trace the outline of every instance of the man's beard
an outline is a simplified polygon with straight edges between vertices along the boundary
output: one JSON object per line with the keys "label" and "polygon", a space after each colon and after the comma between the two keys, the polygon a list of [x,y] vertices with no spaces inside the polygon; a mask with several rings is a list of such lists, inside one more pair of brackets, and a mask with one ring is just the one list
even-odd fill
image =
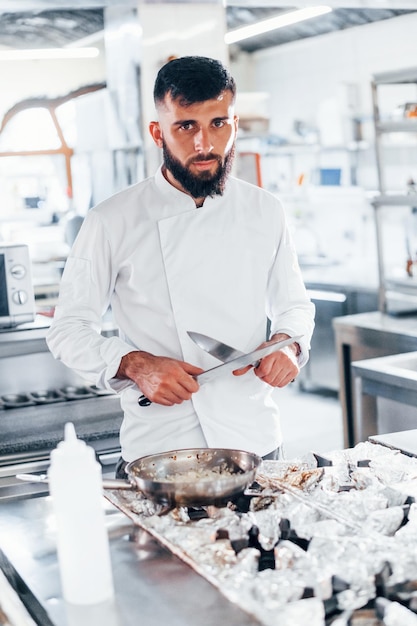
{"label": "man's beard", "polygon": [[[227,179],[231,171],[235,154],[235,146],[234,144],[222,162],[221,156],[215,155],[211,155],[189,159],[185,166],[175,157],[163,140],[163,155],[165,167],[182,187],[187,192],[194,198],[204,198],[208,196],[221,195],[223,194]],[[217,168],[214,174],[209,171],[203,171],[197,175],[192,174],[189,168],[193,162],[213,160],[214,158],[217,162]]]}

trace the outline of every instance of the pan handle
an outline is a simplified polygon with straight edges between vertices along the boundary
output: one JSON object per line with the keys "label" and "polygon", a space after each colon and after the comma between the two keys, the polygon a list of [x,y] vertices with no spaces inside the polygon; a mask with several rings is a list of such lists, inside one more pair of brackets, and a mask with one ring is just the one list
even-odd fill
{"label": "pan handle", "polygon": [[[102,482],[103,489],[114,489],[131,490],[136,489],[135,485],[127,480],[117,479],[103,479]],[[15,479],[21,480],[26,482],[49,483],[48,474],[42,474],[38,475],[36,474],[17,474]]]}
{"label": "pan handle", "polygon": [[127,480],[119,479],[103,479],[102,482],[103,489],[131,490],[135,489],[136,491],[136,486]]}

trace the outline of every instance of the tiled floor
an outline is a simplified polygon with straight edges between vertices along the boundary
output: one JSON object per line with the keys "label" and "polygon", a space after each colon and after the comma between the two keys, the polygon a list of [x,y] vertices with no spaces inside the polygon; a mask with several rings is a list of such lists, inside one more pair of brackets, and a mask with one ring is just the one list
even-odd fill
{"label": "tiled floor", "polygon": [[276,399],[280,407],[284,454],[287,459],[299,457],[311,451],[316,452],[324,452],[343,448],[343,437],[342,410],[337,397],[300,391],[296,383],[283,389],[276,389]]}

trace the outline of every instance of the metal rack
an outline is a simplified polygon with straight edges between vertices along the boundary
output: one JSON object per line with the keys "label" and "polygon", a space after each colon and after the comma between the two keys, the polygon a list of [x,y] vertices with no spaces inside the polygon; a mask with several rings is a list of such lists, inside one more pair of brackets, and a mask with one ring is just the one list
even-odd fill
{"label": "metal rack", "polygon": [[392,295],[399,292],[412,309],[417,310],[417,282],[413,283],[405,279],[400,281],[388,280],[386,273],[384,259],[382,218],[380,208],[385,207],[415,207],[417,203],[416,195],[398,194],[391,194],[387,188],[384,147],[382,141],[383,136],[392,133],[415,133],[417,146],[417,117],[406,118],[386,121],[381,118],[379,100],[380,96],[379,87],[383,85],[392,85],[417,84],[417,67],[400,70],[375,74],[371,83],[372,94],[374,127],[375,127],[375,146],[377,171],[379,191],[379,195],[373,198],[371,202],[375,210],[375,216],[378,262],[379,284],[379,310],[383,313],[391,312],[389,308],[388,297],[389,289]]}

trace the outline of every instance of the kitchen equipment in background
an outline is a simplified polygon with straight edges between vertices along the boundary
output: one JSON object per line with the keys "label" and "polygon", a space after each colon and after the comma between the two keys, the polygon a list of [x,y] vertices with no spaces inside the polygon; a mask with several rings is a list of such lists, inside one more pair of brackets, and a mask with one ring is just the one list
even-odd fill
{"label": "kitchen equipment in background", "polygon": [[391,116],[392,120],[399,121],[397,120],[413,118],[417,117],[417,103],[413,102],[406,102],[397,106],[392,112]]}
{"label": "kitchen equipment in background", "polygon": [[319,172],[320,178],[320,185],[333,185],[340,186],[341,182],[341,175],[342,171],[341,168],[320,168]]}
{"label": "kitchen equipment in background", "polygon": [[84,220],[83,216],[76,214],[72,214],[69,216],[67,216],[66,221],[64,232],[65,240],[68,245],[72,246],[77,236],[82,224]]}
{"label": "kitchen equipment in background", "polygon": [[31,268],[28,245],[22,244],[10,244],[0,243],[0,327],[13,327],[23,323],[32,322],[35,317],[35,307],[34,292],[31,277]]}
{"label": "kitchen equipment in background", "polygon": [[263,187],[262,178],[261,156],[258,152],[240,151],[237,156],[236,163],[236,176],[252,184]]}
{"label": "kitchen equipment in background", "polygon": [[[48,484],[23,483],[15,478],[18,473],[45,473],[49,466],[50,452],[63,439],[65,422],[73,422],[79,436],[93,448],[102,467],[103,476],[114,476],[115,467],[120,455],[119,432],[123,417],[119,396],[88,384],[71,370],[53,358],[46,345],[45,336],[51,320],[38,315],[33,323],[0,331],[0,366],[2,374],[0,378],[0,501],[48,493]],[[109,328],[101,332],[108,336],[115,334],[117,330]]]}

